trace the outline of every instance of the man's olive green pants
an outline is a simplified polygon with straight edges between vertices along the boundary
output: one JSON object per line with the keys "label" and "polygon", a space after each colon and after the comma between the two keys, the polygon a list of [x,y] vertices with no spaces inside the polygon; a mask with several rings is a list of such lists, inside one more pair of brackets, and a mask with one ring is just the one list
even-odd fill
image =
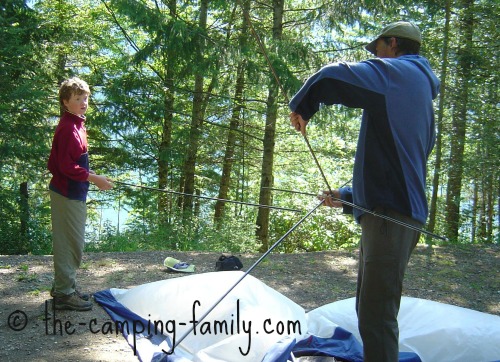
{"label": "man's olive green pants", "polygon": [[[397,362],[399,353],[399,331],[397,319],[400,306],[404,274],[411,254],[419,239],[420,233],[395,223],[370,214],[364,214],[360,221],[362,232],[360,250],[356,305],[359,331],[362,338],[364,355],[364,362]],[[376,212],[418,227],[423,226],[413,219],[392,210],[377,208]]]}

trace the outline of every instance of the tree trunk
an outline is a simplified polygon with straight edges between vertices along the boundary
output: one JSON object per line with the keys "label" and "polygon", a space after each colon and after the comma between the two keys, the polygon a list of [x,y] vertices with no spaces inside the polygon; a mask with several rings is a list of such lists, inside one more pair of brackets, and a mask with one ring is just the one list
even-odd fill
{"label": "tree trunk", "polygon": [[487,103],[494,106],[490,107],[493,112],[483,115],[484,122],[483,132],[481,145],[485,148],[483,159],[489,162],[481,162],[484,168],[485,186],[483,190],[483,196],[486,201],[486,233],[484,242],[490,243],[494,243],[495,215],[495,195],[500,201],[498,190],[495,185],[499,172],[499,158],[493,156],[498,153],[499,146],[498,141],[498,83],[493,82],[492,85],[485,85],[484,93],[488,94]]}
{"label": "tree trunk", "polygon": [[485,191],[486,195],[486,216],[487,214],[486,221],[486,243],[493,243],[493,227],[494,211],[493,213],[494,208],[493,185],[493,177],[489,175],[487,182],[488,187]]}
{"label": "tree trunk", "polygon": [[[219,189],[218,199],[228,199],[228,194],[234,157],[234,153],[236,141],[236,131],[238,130],[243,103],[242,95],[243,95],[245,72],[245,64],[239,64],[237,72],[237,76],[235,92],[235,104],[232,111],[232,117],[230,123],[229,130],[226,143],[226,147],[223,162],[223,166]],[[224,216],[224,207],[225,203],[221,201],[217,201],[215,207],[214,218],[217,224]]]}
{"label": "tree trunk", "polygon": [[191,195],[194,195],[195,183],[195,179],[197,155],[199,146],[199,140],[201,136],[203,121],[202,107],[203,95],[203,85],[204,79],[202,75],[195,75],[195,87],[193,101],[192,121],[191,123],[189,141],[185,166],[185,172],[184,191],[182,191],[188,195],[184,195],[183,205],[183,209],[186,213],[193,209],[193,199]]}
{"label": "tree trunk", "polygon": [[[497,225],[500,225],[500,175],[498,175],[497,178],[497,219]],[[500,242],[500,233],[497,233],[497,238],[496,243],[499,244]]]}
{"label": "tree trunk", "polygon": [[[161,140],[159,147],[158,168],[158,187],[161,189],[168,188],[169,166],[169,160],[171,157],[171,148],[172,126],[173,113],[174,97],[170,90],[167,89],[164,96],[164,111]],[[158,209],[159,213],[163,214],[162,221],[167,223],[169,214],[171,208],[169,204],[170,196],[166,193],[160,193],[158,200]],[[170,80],[172,78],[166,78]]]}
{"label": "tree trunk", "polygon": [[[273,186],[273,167],[275,140],[277,112],[277,99],[279,88],[271,74],[267,101],[266,124],[263,145],[263,156],[260,187],[259,203],[263,205],[271,205],[271,189]],[[256,235],[262,245],[261,252],[267,251],[269,247],[269,208],[259,208],[256,224]],[[273,39],[278,42],[282,37],[283,16],[284,4],[284,0],[273,0]]]}
{"label": "tree trunk", "polygon": [[[487,185],[485,177],[479,177],[479,180],[481,180],[481,197],[479,207],[476,203],[476,208],[479,208],[479,215],[477,216],[477,211],[475,216],[478,217],[476,224],[477,230],[478,241],[485,241],[487,233],[486,231],[487,217],[487,195],[488,193],[487,189]],[[479,193],[475,188],[474,196],[479,198],[479,195],[475,195]],[[474,181],[475,185],[478,181]],[[472,242],[476,242],[475,238]],[[478,202],[479,204],[479,199]]]}
{"label": "tree trunk", "polygon": [[469,92],[469,83],[471,79],[472,61],[472,39],[474,23],[473,22],[473,0],[462,0],[460,8],[462,9],[460,17],[460,36],[458,53],[457,84],[458,89],[453,111],[452,122],[449,168],[447,189],[445,219],[446,221],[446,236],[451,240],[457,241],[460,222],[460,210],[461,186],[463,173],[464,151],[465,138],[467,125],[467,111]]}
{"label": "tree trunk", "polygon": [[[161,140],[158,152],[158,188],[168,188],[169,166],[169,160],[171,157],[171,151],[172,126],[174,103],[174,96],[173,92],[174,86],[174,74],[175,58],[173,54],[169,54],[165,46],[163,52],[163,59],[166,59],[166,67],[164,72],[165,76],[164,108]],[[158,212],[164,216],[160,219],[167,224],[168,218],[170,210],[169,200],[172,200],[167,193],[160,193],[158,200]],[[176,1],[172,0],[168,4],[170,14],[173,18],[176,14]]]}
{"label": "tree trunk", "polygon": [[[193,208],[193,197],[195,186],[195,177],[197,156],[202,129],[204,113],[203,101],[204,83],[204,77],[199,69],[195,75],[195,84],[194,84],[192,116],[190,131],[189,141],[184,169],[184,188],[183,192],[188,194],[184,196],[183,205],[183,210],[186,215],[191,213]],[[209,0],[202,0],[200,4],[200,16],[198,25],[200,29],[206,29],[207,21],[208,6]],[[200,44],[200,60],[202,57],[204,46],[204,41],[202,41],[203,44]]]}
{"label": "tree trunk", "polygon": [[[481,213],[479,235],[480,238],[479,242],[486,243],[493,243],[493,230],[494,226],[493,222],[494,218],[494,179],[492,171],[490,169],[486,169],[482,171],[483,186],[481,192],[481,198],[482,202],[481,207]],[[488,157],[492,157],[488,155],[488,146],[486,146],[486,150],[483,155],[483,158]]]}
{"label": "tree trunk", "polygon": [[[158,186],[161,190],[169,187],[169,174],[171,154],[172,122],[173,118],[174,96],[172,91],[173,87],[172,68],[172,59],[167,59],[166,85],[165,83],[166,89],[164,96],[164,112],[162,124],[162,129],[161,140],[158,152]],[[159,193],[158,198],[158,210],[161,216],[161,222],[168,224],[171,207],[171,197],[166,193]]]}
{"label": "tree trunk", "polygon": [[20,253],[26,253],[32,250],[31,249],[29,238],[29,217],[30,219],[29,210],[29,202],[28,183],[23,181],[20,185],[20,199],[19,203],[20,209],[20,247],[19,249]]}
{"label": "tree trunk", "polygon": [[[246,61],[241,61],[237,68],[237,75],[234,98],[234,103],[226,145],[223,163],[223,168],[220,182],[218,198],[223,199],[227,199],[231,177],[231,173],[234,159],[234,155],[236,140],[236,132],[240,126],[240,120],[244,102],[243,97],[243,92],[245,83]],[[247,19],[250,6],[250,2],[246,0],[243,5],[243,23],[240,38],[240,49],[245,48],[247,41],[247,35],[246,35],[248,26]],[[214,219],[215,223],[219,225],[224,216],[224,207],[225,203],[221,201],[217,201],[215,206]]]}
{"label": "tree trunk", "polygon": [[[437,200],[440,183],[440,176],[442,160],[442,146],[443,124],[447,79],[447,71],[449,66],[448,57],[449,50],[450,30],[451,4],[451,0],[447,0],[445,10],[445,21],[443,47],[440,72],[441,76],[440,78],[441,82],[439,99],[437,123],[437,135],[435,149],[435,161],[432,185],[432,194],[430,203],[428,227],[427,228],[430,232],[434,232],[435,230],[437,211]],[[426,242],[428,245],[432,245],[434,239],[430,236],[426,236]]]}
{"label": "tree trunk", "polygon": [[[471,219],[471,233],[470,242],[473,243],[475,242],[476,236],[478,212],[478,190],[479,186],[477,182],[478,181],[474,181],[473,186],[473,198],[472,202]],[[481,216],[479,218],[479,225],[481,225]],[[481,215],[482,214],[480,212],[479,215]]]}
{"label": "tree trunk", "polygon": [[[273,168],[276,126],[277,110],[276,100],[278,92],[278,86],[271,80],[267,102],[266,124],[263,145],[263,157],[261,173],[260,191],[259,198],[259,204],[264,205],[271,205],[271,189],[274,183],[273,174]],[[269,247],[269,208],[259,208],[256,224],[257,226],[256,235],[261,243],[261,252],[267,251]]]}

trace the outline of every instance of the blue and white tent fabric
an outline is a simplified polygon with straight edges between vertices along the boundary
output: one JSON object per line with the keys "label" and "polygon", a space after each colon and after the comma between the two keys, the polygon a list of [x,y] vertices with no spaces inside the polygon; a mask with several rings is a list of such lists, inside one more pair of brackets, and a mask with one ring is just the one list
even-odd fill
{"label": "blue and white tent fabric", "polygon": [[[230,271],[199,274],[149,283],[129,289],[110,289],[96,293],[94,298],[109,314],[141,361],[162,361],[185,362],[189,361],[220,362],[243,361],[284,362],[297,360],[302,356],[320,355],[334,357],[342,361],[362,362],[362,352],[353,298],[325,305],[307,313],[300,306],[249,274],[200,322],[200,318],[244,275],[242,271]],[[500,361],[500,317],[467,309],[421,299],[403,297],[399,314],[400,334],[400,362],[455,362],[470,361],[483,362]],[[177,346],[177,341],[190,332]]]}

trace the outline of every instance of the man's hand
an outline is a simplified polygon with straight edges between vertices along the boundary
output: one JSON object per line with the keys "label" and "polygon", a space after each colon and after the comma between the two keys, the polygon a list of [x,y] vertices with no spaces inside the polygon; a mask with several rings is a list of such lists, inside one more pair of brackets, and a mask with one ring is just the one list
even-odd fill
{"label": "man's hand", "polygon": [[305,137],[306,133],[307,121],[303,120],[302,116],[296,112],[292,112],[289,116],[290,118],[291,124],[295,129],[296,131],[301,132]]}
{"label": "man's hand", "polygon": [[332,194],[329,190],[324,191],[318,195],[318,199],[321,200],[325,200],[324,204],[323,205],[331,207],[335,207],[339,208],[343,206],[341,202],[339,201],[334,200],[333,198],[340,199],[340,192],[337,188],[336,190],[332,190]]}

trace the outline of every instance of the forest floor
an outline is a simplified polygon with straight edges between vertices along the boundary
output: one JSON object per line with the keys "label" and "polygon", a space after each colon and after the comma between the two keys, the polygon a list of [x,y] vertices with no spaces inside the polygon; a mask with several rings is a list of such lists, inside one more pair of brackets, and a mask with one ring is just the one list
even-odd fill
{"label": "forest floor", "polygon": [[[91,312],[57,311],[56,317],[63,327],[54,333],[50,310],[50,297],[49,292],[52,280],[52,256],[0,256],[0,361],[138,361],[132,349],[121,335],[94,333],[88,327],[93,319],[94,325],[101,326],[112,319],[96,302]],[[500,316],[500,247],[496,245],[461,247],[454,246],[436,247],[427,247],[419,245],[412,256],[405,281],[404,295],[446,303]],[[324,252],[289,254],[271,254],[254,269],[251,274],[298,304],[308,311],[332,302],[352,297],[355,293],[358,251],[330,251]],[[166,256],[170,256],[195,265],[197,273],[212,272],[220,253],[156,251],[151,252],[103,253],[85,253],[82,267],[78,273],[78,279],[83,291],[92,293],[111,288],[129,288],[146,283],[171,278],[181,277],[186,274],[168,272],[162,263]],[[260,256],[256,254],[239,255],[246,271]],[[71,323],[72,328],[65,329],[65,323]]]}

